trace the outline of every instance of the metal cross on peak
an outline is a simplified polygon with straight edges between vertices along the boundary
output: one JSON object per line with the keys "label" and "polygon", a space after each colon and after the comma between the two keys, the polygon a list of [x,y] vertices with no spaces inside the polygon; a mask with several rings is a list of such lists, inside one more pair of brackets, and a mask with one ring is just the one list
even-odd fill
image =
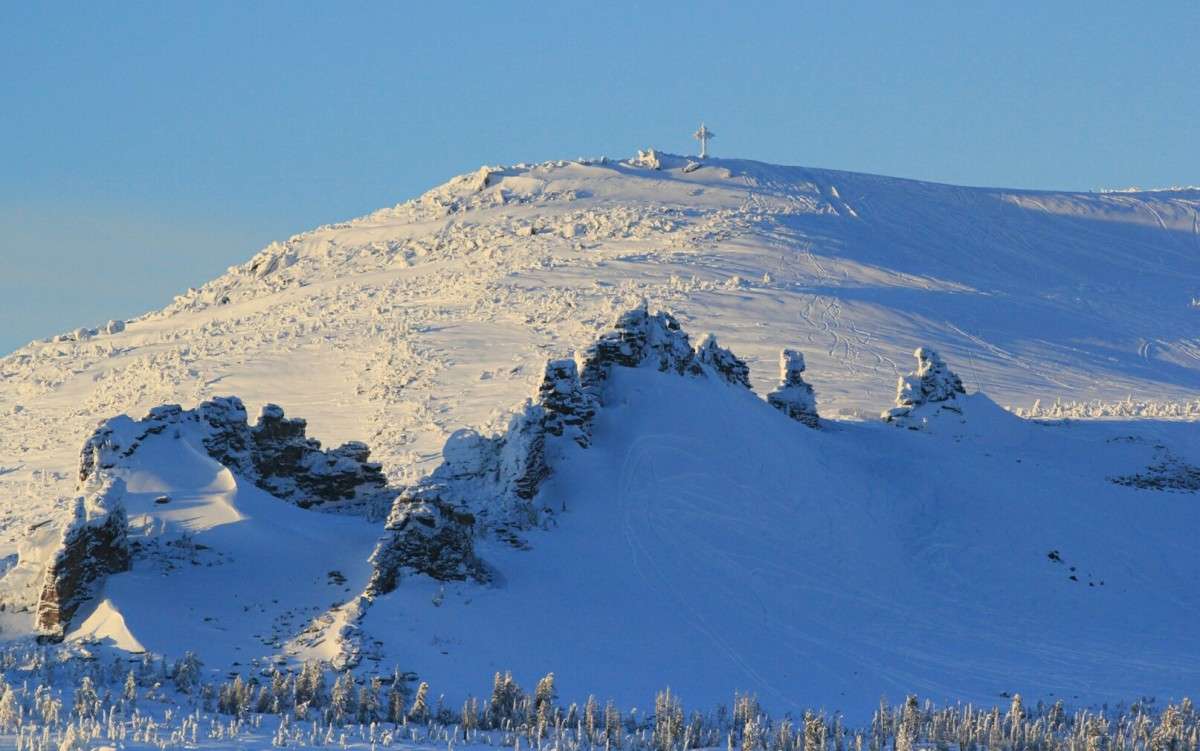
{"label": "metal cross on peak", "polygon": [[701,148],[699,156],[702,160],[708,156],[707,152],[708,142],[710,139],[715,137],[715,134],[711,131],[702,123],[699,129],[693,134],[693,138],[700,140]]}

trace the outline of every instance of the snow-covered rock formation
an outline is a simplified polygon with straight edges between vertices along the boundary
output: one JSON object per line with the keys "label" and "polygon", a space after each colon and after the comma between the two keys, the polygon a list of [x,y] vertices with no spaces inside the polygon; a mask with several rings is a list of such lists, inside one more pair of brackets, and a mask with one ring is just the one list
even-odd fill
{"label": "snow-covered rock formation", "polygon": [[797,420],[810,427],[817,428],[820,424],[813,387],[803,380],[803,374],[806,367],[803,353],[793,349],[783,349],[780,354],[780,385],[767,396],[768,403],[786,414],[791,418]]}
{"label": "snow-covered rock formation", "polygon": [[[303,508],[316,506],[371,515],[387,505],[395,494],[387,489],[379,465],[368,461],[370,451],[363,443],[351,442],[323,452],[320,442],[305,436],[305,420],[286,418],[281,407],[266,404],[256,425],[248,425],[245,407],[237,397],[222,397],[208,401],[189,411],[175,404],[153,408],[145,418],[136,421],[124,415],[104,421],[85,442],[80,455],[78,478],[82,494],[73,505],[70,518],[63,523],[61,539],[47,565],[37,605],[35,628],[44,638],[62,638],[79,606],[94,595],[107,575],[128,570],[135,552],[128,539],[126,468],[148,439],[157,436],[178,439],[183,431],[195,432],[209,457],[244,480],[251,482],[279,499]],[[163,505],[171,503],[170,495],[162,494],[154,502]],[[176,452],[189,450],[181,443],[175,445]],[[170,465],[171,456],[160,459]]]}
{"label": "snow-covered rock formation", "polygon": [[686,373],[697,375],[701,372],[687,334],[683,332],[675,317],[665,312],[650,313],[648,304],[644,302],[637,307],[621,315],[611,330],[603,334],[585,350],[581,379],[582,386],[591,395],[600,398],[612,366],[637,367],[647,363],[661,372]]}
{"label": "snow-covered rock formation", "polygon": [[751,389],[749,368],[743,360],[735,355],[728,349],[720,346],[717,342],[716,336],[710,333],[702,338],[695,351],[696,362],[703,368],[708,370],[727,382],[747,389]]}
{"label": "snow-covered rock formation", "polygon": [[518,548],[527,545],[521,533],[538,525],[556,512],[552,506],[533,503],[544,481],[553,474],[547,451],[547,440],[566,439],[585,449],[590,445],[593,420],[604,399],[605,388],[614,367],[647,367],[668,374],[713,378],[741,389],[749,389],[749,369],[743,361],[717,343],[709,334],[695,350],[674,316],[662,311],[651,313],[645,303],[627,312],[585,352],[582,380],[575,359],[548,360],[534,399],[516,413],[503,434],[485,438],[472,430],[456,431],[442,448],[443,465],[395,499],[383,536],[371,557],[374,572],[366,593],[371,597],[395,590],[404,570],[440,580],[489,580],[488,569],[476,555],[473,540],[476,536],[492,536]]}
{"label": "snow-covered rock formation", "polygon": [[898,380],[895,407],[883,413],[883,420],[914,430],[920,430],[941,413],[948,412],[961,416],[963,409],[957,397],[966,393],[961,380],[946,364],[936,352],[928,348],[919,348],[913,354],[917,361],[917,369]]}
{"label": "snow-covered rock formation", "polygon": [[543,379],[538,389],[537,399],[545,410],[544,425],[547,433],[556,436],[566,435],[582,447],[586,447],[590,440],[592,419],[597,411],[594,397],[583,390],[577,364],[572,358],[547,361]]}
{"label": "snow-covered rock formation", "polygon": [[[330,659],[351,619],[339,608],[368,590],[371,552],[392,535],[430,528],[450,566],[417,537],[398,542],[400,586],[375,600],[361,626],[386,654],[453,696],[477,688],[478,665],[510,653],[514,671],[557,670],[565,695],[594,689],[635,705],[668,682],[700,706],[726,700],[731,684],[784,703],[800,698],[875,703],[883,690],[911,690],[911,677],[945,697],[990,697],[1031,681],[1051,693],[1120,699],[1197,685],[1195,647],[1184,639],[1195,614],[1195,553],[1177,535],[1198,525],[1181,467],[1200,466],[1192,428],[1110,414],[1116,422],[1033,427],[975,394],[903,406],[899,424],[933,410],[948,429],[918,433],[836,417],[880,414],[909,353],[921,343],[971,363],[963,384],[1005,404],[1083,400],[1161,404],[1193,400],[1200,386],[1195,321],[1200,259],[1193,244],[1200,191],[1182,190],[1114,195],[963,187],[715,157],[698,163],[660,152],[636,160],[566,160],[474,170],[398,205],[282,239],[158,310],[110,327],[103,320],[28,344],[0,361],[0,564],[0,627],[8,637],[31,633],[45,573],[77,485],[77,449],[101,418],[172,403],[209,404],[205,419],[166,424],[130,455],[102,450],[92,464],[124,478],[133,568],[104,578],[102,608],[79,607],[66,635],[177,655],[199,647],[212,667],[257,659]],[[803,346],[826,431],[800,430],[741,385],[741,369],[707,345],[694,349],[674,324],[714,333],[742,357],[757,392],[772,392],[781,342]],[[257,439],[234,404],[215,401],[216,391],[237,393],[250,406],[279,401],[303,410],[309,432],[372,446],[316,454],[286,416],[269,414]],[[541,389],[545,359],[577,351],[578,388],[568,368],[552,369],[554,399],[540,396],[510,432],[510,409]],[[1042,569],[1050,548],[1108,581],[1102,592]],[[1164,461],[1147,446],[1169,448],[1171,494],[1106,481],[1141,476]],[[644,299],[672,317],[637,311],[606,335],[612,320]],[[336,626],[312,638],[297,635],[328,616]],[[377,513],[319,515],[297,504]],[[620,659],[581,649],[620,643]],[[1110,437],[1143,433],[1147,444],[1107,443]],[[538,616],[559,625],[530,640]],[[481,587],[476,560],[496,576]],[[1079,629],[1080,619],[1123,627]],[[440,462],[437,490],[422,485]],[[465,425],[481,436],[449,441]],[[414,503],[392,504],[401,487]]]}

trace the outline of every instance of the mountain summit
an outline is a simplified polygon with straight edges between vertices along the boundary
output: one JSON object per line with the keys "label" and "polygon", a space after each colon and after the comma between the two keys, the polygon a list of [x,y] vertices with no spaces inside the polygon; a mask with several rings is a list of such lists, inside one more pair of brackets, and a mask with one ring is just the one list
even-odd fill
{"label": "mountain summit", "polygon": [[0,361],[0,489],[6,498],[3,632],[172,654],[203,647],[212,668],[253,660],[320,659],[351,667],[394,660],[456,696],[498,670],[557,675],[564,688],[636,701],[668,683],[703,703],[742,688],[786,709],[830,701],[865,710],[885,691],[981,700],[1011,689],[1111,700],[1196,685],[1194,646],[1184,638],[1199,603],[1189,593],[1200,564],[1183,531],[1195,529],[1200,444],[1190,424],[1155,421],[1052,424],[1027,421],[997,406],[1092,400],[1115,414],[1194,415],[1200,380],[1196,295],[1200,288],[1200,191],[1090,194],[970,188],[736,160],[695,160],[649,150],[628,161],[584,160],[479,169],[393,208],[277,242],[160,311],[31,343]]}

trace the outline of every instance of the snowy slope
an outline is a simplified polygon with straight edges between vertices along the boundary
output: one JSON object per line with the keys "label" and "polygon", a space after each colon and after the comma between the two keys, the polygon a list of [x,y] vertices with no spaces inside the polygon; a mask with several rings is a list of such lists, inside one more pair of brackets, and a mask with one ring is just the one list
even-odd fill
{"label": "snowy slope", "polygon": [[1174,423],[1038,425],[1012,417],[979,394],[965,400],[966,421],[925,433],[874,423],[839,423],[817,432],[788,419],[752,394],[718,383],[640,370],[619,370],[614,377],[614,405],[601,411],[591,449],[571,451],[541,495],[543,504],[565,509],[554,528],[531,537],[532,551],[489,545],[480,554],[505,574],[501,586],[447,585],[440,607],[428,606],[440,585],[413,578],[375,605],[364,622],[369,635],[398,635],[407,664],[436,686],[478,686],[481,672],[511,669],[523,683],[553,670],[565,696],[605,690],[625,705],[643,703],[664,685],[701,707],[727,701],[732,689],[756,693],[766,705],[791,712],[818,705],[862,716],[883,696],[915,692],[935,700],[993,702],[1005,691],[1036,697],[1100,702],[1145,695],[1183,696],[1200,681],[1200,651],[1192,635],[1200,607],[1200,558],[1189,533],[1200,521],[1196,495],[1139,490],[1113,484],[1107,478],[1147,466],[1159,440],[1196,463],[1200,457],[1195,425]]}
{"label": "snowy slope", "polygon": [[[482,543],[481,554],[504,578],[496,588],[412,580],[371,607],[362,627],[395,660],[451,688],[479,685],[493,669],[557,672],[570,692],[597,690],[637,703],[668,682],[692,701],[724,700],[736,686],[783,704],[875,701],[881,691],[921,691],[956,699],[1012,689],[1117,698],[1195,684],[1195,650],[1182,636],[1195,611],[1196,558],[1178,531],[1196,528],[1191,496],[1120,487],[1108,481],[1171,456],[1198,465],[1193,425],[1149,421],[1048,427],[1021,422],[979,397],[971,427],[986,438],[913,433],[875,422],[917,345],[936,346],[968,384],[1003,404],[1134,397],[1186,415],[1199,385],[1200,191],[1082,194],[965,188],[724,159],[684,172],[684,159],[661,154],[661,167],[600,161],[482,169],[392,209],[292,237],[161,310],[107,331],[84,329],[24,347],[0,361],[0,492],[7,501],[0,555],[53,543],[49,520],[73,493],[77,448],[101,418],[229,393],[303,414],[323,441],[366,440],[394,483],[411,482],[437,467],[445,438],[463,426],[495,431],[538,383],[544,361],[582,348],[620,312],[645,299],[676,313],[694,335],[711,330],[749,362],[756,391],[771,390],[780,346],[803,350],[824,417],[870,417],[812,434],[744,391],[652,373],[622,372],[616,384],[623,404],[600,415],[594,448],[565,457],[540,502],[567,506],[558,529],[534,533],[529,552]],[[186,436],[127,470],[145,531],[191,529],[222,561],[160,576],[144,568],[113,576],[80,631],[170,654],[211,642],[217,661],[285,652],[330,657],[339,645],[305,638],[302,620],[363,591],[378,525],[294,509],[241,482],[202,453],[179,460]],[[145,505],[167,486],[196,513]],[[29,571],[11,571],[5,589],[30,591]],[[278,588],[296,596],[266,605]]]}
{"label": "snowy slope", "polygon": [[826,414],[874,414],[890,401],[892,383],[915,345],[932,345],[955,363],[969,386],[983,388],[1000,403],[1026,407],[1036,399],[1193,400],[1200,383],[1200,339],[1192,299],[1200,294],[1199,192],[1076,194],[963,188],[858,174],[715,159],[686,174],[683,159],[663,155],[661,171],[619,163],[552,162],[462,176],[414,201],[271,245],[248,262],[112,335],[87,328],[23,347],[0,362],[0,490],[21,511],[4,520],[10,541],[69,493],[74,452],[98,419],[163,403],[192,404],[216,394],[240,394],[252,409],[270,400],[308,416],[315,433],[328,441],[355,439],[371,443],[395,480],[427,472],[445,436],[462,425],[502,424],[500,413],[529,392],[539,374],[531,364],[578,349],[623,310],[645,298],[676,313],[694,332],[712,330],[750,362],[756,385],[765,390],[781,343],[804,349]]}
{"label": "snowy slope", "polygon": [[[439,582],[410,572],[393,592],[378,596],[351,630],[368,655],[364,671],[400,664],[454,699],[483,691],[492,672],[511,670],[523,685],[553,671],[564,697],[598,693],[626,706],[641,705],[667,684],[694,706],[716,706],[738,689],[780,712],[822,706],[863,719],[882,695],[894,700],[912,691],[941,702],[994,702],[1015,690],[1032,699],[1114,703],[1143,695],[1182,697],[1200,681],[1200,652],[1191,633],[1200,609],[1200,556],[1192,538],[1200,520],[1194,492],[1160,492],[1113,482],[1160,464],[1185,467],[1200,482],[1200,438],[1190,422],[1033,423],[1009,414],[981,394],[956,397],[919,431],[883,422],[826,422],[818,431],[790,418],[748,390],[713,377],[677,375],[648,366],[613,369],[586,449],[565,437],[547,447],[553,474],[532,504],[548,511],[519,548],[481,530],[475,549],[494,575],[490,582]],[[132,571],[111,575],[67,639],[94,638],[121,649],[168,655],[198,649],[216,676],[226,668],[343,657],[346,620],[371,575],[367,561],[381,529],[358,518],[299,509],[239,480],[205,453],[200,427],[186,423],[148,438],[129,460],[112,470],[127,483],[131,536],[141,548]]]}

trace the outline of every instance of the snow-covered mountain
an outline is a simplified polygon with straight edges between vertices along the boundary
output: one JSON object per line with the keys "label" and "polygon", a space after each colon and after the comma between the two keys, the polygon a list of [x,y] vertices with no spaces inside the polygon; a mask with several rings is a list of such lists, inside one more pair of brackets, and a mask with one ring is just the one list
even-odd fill
{"label": "snow-covered mountain", "polygon": [[[404,204],[279,242],[159,312],[32,343],[0,361],[0,487],[5,505],[4,634],[100,638],[126,650],[203,651],[211,667],[313,658],[360,666],[399,663],[452,696],[476,689],[495,670],[513,669],[524,681],[554,670],[564,693],[602,692],[632,704],[668,684],[697,704],[716,703],[741,688],[782,709],[831,704],[861,711],[887,693],[989,701],[1003,691],[1095,701],[1184,692],[1200,678],[1200,655],[1188,634],[1200,608],[1200,557],[1189,538],[1199,522],[1200,446],[1194,423],[1160,419],[1200,415],[1200,191],[1088,194],[961,188],[865,175],[714,159],[700,163],[651,151],[625,163],[596,160],[480,169]],[[1063,399],[1123,420],[1037,424],[1003,410]],[[344,446],[325,451],[304,434]]]}

